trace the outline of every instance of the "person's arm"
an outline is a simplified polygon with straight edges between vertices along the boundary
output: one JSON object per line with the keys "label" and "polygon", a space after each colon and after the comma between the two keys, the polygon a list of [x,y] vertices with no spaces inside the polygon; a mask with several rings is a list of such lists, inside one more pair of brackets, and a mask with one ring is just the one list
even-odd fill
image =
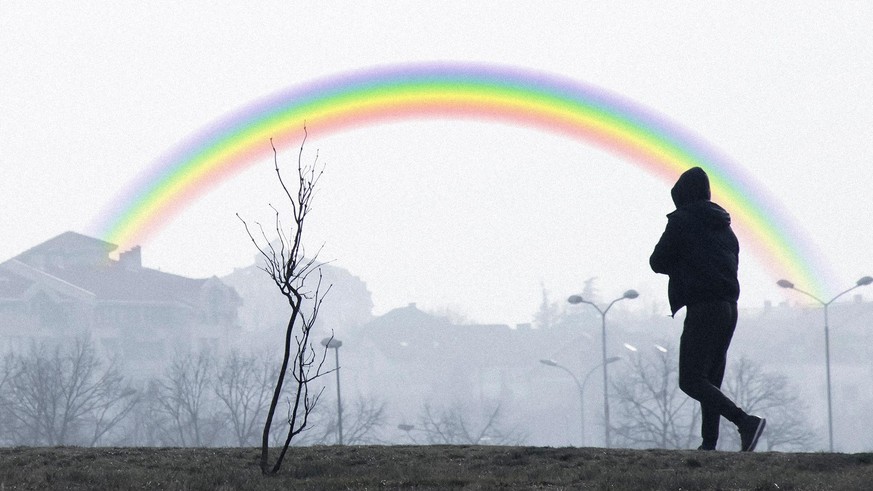
{"label": "person's arm", "polygon": [[669,275],[673,270],[676,263],[678,254],[677,250],[677,239],[678,233],[676,224],[673,220],[669,220],[665,229],[650,258],[650,266],[653,271],[657,273]]}

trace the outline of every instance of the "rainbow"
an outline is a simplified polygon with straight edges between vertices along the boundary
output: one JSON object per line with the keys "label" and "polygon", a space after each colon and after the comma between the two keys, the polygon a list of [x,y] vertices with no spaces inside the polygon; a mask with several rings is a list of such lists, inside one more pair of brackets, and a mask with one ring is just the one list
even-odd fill
{"label": "rainbow", "polygon": [[649,110],[603,90],[565,78],[511,67],[464,63],[396,64],[350,72],[291,88],[249,105],[210,125],[156,162],[109,205],[94,223],[97,235],[124,248],[141,243],[164,227],[189,204],[225,180],[272,153],[271,139],[279,145],[300,140],[304,123],[313,138],[375,123],[419,119],[448,118],[483,120],[552,132],[604,148],[671,183],[686,169],[700,165],[710,176],[714,199],[730,210],[742,238],[772,271],[820,293],[825,289],[828,271],[809,240],[786,211],[750,175],[696,137]]}

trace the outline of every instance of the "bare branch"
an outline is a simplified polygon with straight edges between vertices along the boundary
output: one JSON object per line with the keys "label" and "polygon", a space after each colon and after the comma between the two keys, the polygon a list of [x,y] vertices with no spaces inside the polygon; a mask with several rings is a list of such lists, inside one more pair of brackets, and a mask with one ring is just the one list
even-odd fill
{"label": "bare branch", "polygon": [[42,445],[94,445],[125,418],[137,401],[134,391],[125,384],[124,379],[114,364],[105,367],[97,357],[89,337],[83,337],[66,346],[32,345],[29,354],[4,357],[5,378],[0,403],[5,440],[13,444]]}
{"label": "bare branch", "polygon": [[679,449],[688,448],[696,431],[699,420],[699,409],[697,405],[688,403],[688,398],[678,390],[678,373],[675,350],[668,350],[667,354],[635,357],[632,361],[630,370],[624,377],[613,384],[613,388],[620,412],[619,422],[615,429],[617,436],[628,446],[644,448],[672,448]]}
{"label": "bare branch", "polygon": [[[272,141],[274,171],[291,210],[291,227],[286,231],[280,210],[271,204],[277,241],[269,241],[262,227],[258,224],[265,245],[259,244],[242,218],[247,233],[265,261],[262,268],[274,282],[291,307],[291,312],[285,328],[283,356],[266,419],[262,436],[260,466],[263,473],[274,473],[278,471],[293,438],[304,431],[323,391],[314,394],[310,393],[309,384],[326,373],[323,369],[327,349],[322,350],[318,358],[318,351],[310,340],[310,335],[325,295],[330,291],[330,287],[323,288],[318,253],[307,258],[303,245],[303,231],[306,218],[311,210],[315,188],[324,168],[319,169],[317,154],[312,167],[303,165],[303,151],[309,133],[304,125],[304,137],[299,149],[297,163],[297,183],[296,194],[289,188],[279,166],[278,153]],[[286,421],[288,427],[283,446],[273,466],[268,466],[270,435],[277,406],[284,390],[286,377],[290,373],[290,396]],[[316,271],[319,278],[313,283],[309,276]]]}

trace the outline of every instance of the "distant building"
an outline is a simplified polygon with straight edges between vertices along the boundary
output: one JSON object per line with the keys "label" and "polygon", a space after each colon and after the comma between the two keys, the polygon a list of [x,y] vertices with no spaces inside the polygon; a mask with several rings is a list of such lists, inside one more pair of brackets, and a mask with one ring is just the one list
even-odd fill
{"label": "distant building", "polygon": [[[306,288],[312,297],[317,282],[321,280],[320,295],[324,301],[317,316],[315,328],[319,335],[328,335],[332,332],[338,337],[345,336],[373,319],[373,303],[371,294],[365,282],[345,269],[333,265],[320,263],[317,267],[320,272],[312,272],[307,281]],[[281,338],[291,313],[291,307],[274,282],[262,268],[263,258],[258,254],[250,266],[235,269],[232,273],[221,278],[222,282],[233,287],[244,300],[239,310],[239,320],[247,336],[265,340],[272,343]],[[304,300],[303,311],[309,313],[313,305],[311,299]]]}
{"label": "distant building", "polygon": [[193,279],[142,267],[140,247],[121,253],[116,261],[109,256],[118,246],[73,232],[65,232],[0,264],[0,351],[26,349],[34,343],[62,343],[88,332],[99,351],[108,356],[122,358],[125,367],[142,375],[162,369],[177,349],[219,348],[239,332],[237,311],[242,301],[236,291],[217,278]]}
{"label": "distant building", "polygon": [[483,410],[493,411],[500,403],[506,413],[521,412],[522,401],[529,393],[529,372],[537,365],[528,363],[531,337],[536,334],[529,328],[512,329],[507,325],[455,325],[449,319],[423,311],[413,302],[404,307],[394,309],[364,325],[343,341],[342,367],[345,386],[363,394],[377,395],[391,401],[391,410],[404,422],[416,422],[426,405],[438,410],[471,410],[476,416]]}

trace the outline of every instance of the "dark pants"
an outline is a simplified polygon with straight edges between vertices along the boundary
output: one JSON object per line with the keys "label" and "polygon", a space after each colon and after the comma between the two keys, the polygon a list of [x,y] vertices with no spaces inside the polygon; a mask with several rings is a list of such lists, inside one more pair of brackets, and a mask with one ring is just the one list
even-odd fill
{"label": "dark pants", "polygon": [[737,303],[724,301],[703,303],[687,307],[683,333],[681,337],[679,367],[679,385],[681,390],[694,399],[700,402],[702,415],[701,434],[704,446],[714,448],[718,438],[720,415],[738,426],[747,415],[720,391],[725,371],[727,353],[737,322]]}

